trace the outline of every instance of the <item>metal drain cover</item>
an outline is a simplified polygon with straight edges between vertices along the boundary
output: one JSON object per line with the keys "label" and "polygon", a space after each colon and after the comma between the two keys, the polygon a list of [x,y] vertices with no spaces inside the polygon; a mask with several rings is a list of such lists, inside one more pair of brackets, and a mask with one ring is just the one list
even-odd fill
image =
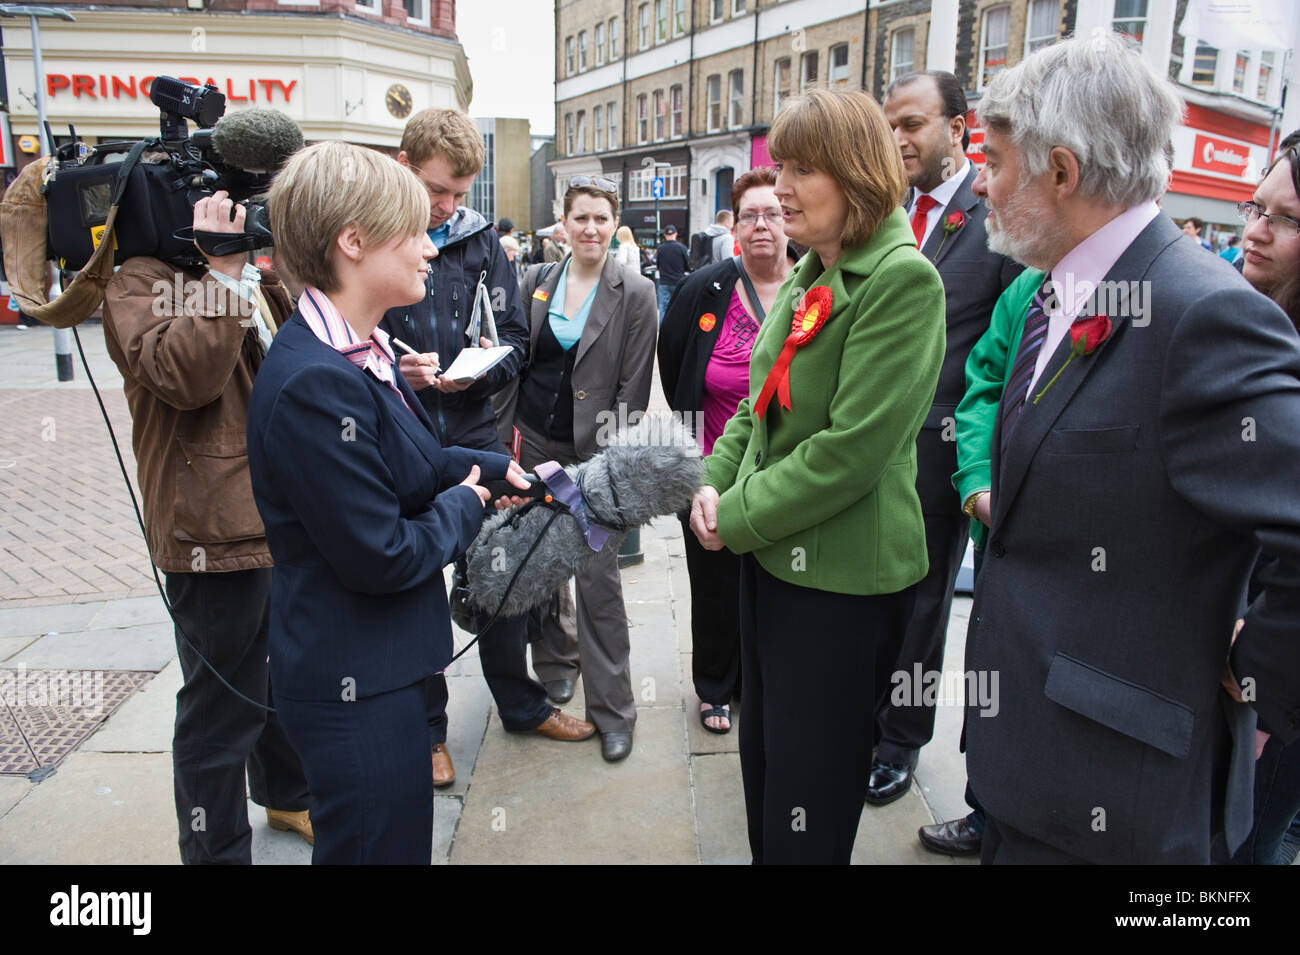
{"label": "metal drain cover", "polygon": [[155,675],[150,672],[131,671],[41,670],[21,668],[0,670],[0,775],[28,775],[39,770],[48,771],[59,763],[93,732],[127,699]]}

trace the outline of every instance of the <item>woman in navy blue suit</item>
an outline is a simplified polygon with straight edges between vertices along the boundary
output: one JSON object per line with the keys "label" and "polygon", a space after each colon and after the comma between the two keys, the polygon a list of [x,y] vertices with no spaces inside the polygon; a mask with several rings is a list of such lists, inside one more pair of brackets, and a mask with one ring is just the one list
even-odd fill
{"label": "woman in navy blue suit", "polygon": [[430,863],[433,799],[424,682],[449,662],[453,644],[442,569],[466,550],[478,532],[488,494],[478,481],[506,477],[522,488],[521,470],[504,455],[441,447],[421,406],[397,370],[387,335],[376,327],[386,310],[424,297],[427,261],[437,253],[425,233],[429,203],[417,180],[387,157],[346,143],[316,144],[294,155],[277,179],[270,198],[271,224],[283,265],[304,287],[295,315],[281,328],[257,376],[250,407],[248,446],[253,489],[275,564],[271,599],[270,662],[279,716],[303,763],[311,791],[316,863]]}

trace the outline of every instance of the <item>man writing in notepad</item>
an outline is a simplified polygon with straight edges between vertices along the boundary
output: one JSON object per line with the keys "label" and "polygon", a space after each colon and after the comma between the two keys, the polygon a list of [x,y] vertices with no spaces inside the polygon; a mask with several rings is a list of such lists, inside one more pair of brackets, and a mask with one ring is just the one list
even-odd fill
{"label": "man writing in notepad", "polygon": [[[426,296],[420,303],[387,311],[380,327],[418,353],[401,356],[399,369],[429,414],[442,445],[501,452],[490,396],[518,375],[526,356],[529,332],[514,273],[491,222],[462,204],[484,161],[483,142],[472,120],[456,110],[428,109],[412,115],[405,128],[397,161],[410,169],[428,192],[430,203],[429,235],[439,253],[429,264]],[[545,688],[528,674],[526,659],[527,632],[525,619],[503,619],[481,634],[479,652],[485,676],[506,729],[566,740],[585,739],[595,731],[591,725],[568,716],[547,702]],[[445,374],[462,350],[470,345],[465,333],[473,319],[476,291],[484,285],[500,345],[512,347],[515,351],[472,382],[458,381]],[[445,677],[438,675],[429,682],[429,698],[434,787],[448,786],[454,781],[454,768],[446,746],[448,693]],[[485,337],[478,344],[487,347],[493,343]]]}

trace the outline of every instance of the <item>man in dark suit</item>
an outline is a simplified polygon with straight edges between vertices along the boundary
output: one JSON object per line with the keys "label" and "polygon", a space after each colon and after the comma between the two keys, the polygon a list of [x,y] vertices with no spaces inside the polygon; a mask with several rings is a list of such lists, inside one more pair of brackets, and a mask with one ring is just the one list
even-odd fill
{"label": "man in dark suit", "polygon": [[[994,79],[979,107],[988,162],[974,188],[989,203],[989,246],[1050,274],[1026,315],[997,413],[993,442],[990,537],[967,642],[966,670],[999,678],[991,706],[967,699],[968,775],[988,817],[981,853],[985,862],[1205,863],[1226,858],[1250,831],[1255,715],[1285,741],[1300,736],[1300,499],[1295,464],[1300,460],[1300,341],[1286,316],[1217,257],[1206,257],[1154,204],[1169,176],[1164,151],[1182,110],[1178,94],[1129,44],[1115,34],[1098,34],[1043,49]],[[1262,576],[1263,594],[1242,613],[1247,580],[1260,545],[1278,561]]]}
{"label": "man in dark suit", "polygon": [[988,210],[970,190],[977,171],[964,154],[970,138],[965,119],[968,105],[960,83],[951,72],[930,71],[904,75],[889,87],[882,107],[900,148],[911,187],[906,204],[918,245],[938,270],[945,286],[947,338],[945,355],[934,403],[917,440],[918,475],[917,488],[925,518],[929,572],[917,588],[915,605],[896,658],[883,661],[882,672],[894,674],[894,691],[886,695],[877,717],[877,754],[871,770],[866,797],[869,804],[884,805],[904,795],[910,786],[921,748],[933,737],[935,704],[921,705],[921,693],[902,692],[917,681],[916,675],[940,673],[955,580],[968,538],[969,524],[950,479],[956,468],[954,413],[965,387],[964,368],[969,351],[988,327],[990,313],[1000,293],[1023,269],[1017,262],[988,250],[984,222]]}

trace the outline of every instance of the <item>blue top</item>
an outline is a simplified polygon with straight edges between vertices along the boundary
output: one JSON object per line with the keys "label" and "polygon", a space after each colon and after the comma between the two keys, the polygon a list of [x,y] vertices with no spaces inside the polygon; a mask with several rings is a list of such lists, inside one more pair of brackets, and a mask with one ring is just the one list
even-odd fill
{"label": "blue top", "polygon": [[450,219],[436,229],[428,230],[428,234],[437,249],[441,250],[447,242],[450,236]]}
{"label": "blue top", "polygon": [[594,285],[575,316],[571,319],[565,317],[566,280],[569,261],[565,261],[548,309],[549,323],[553,333],[563,349],[567,351],[580,340],[599,284]]}

